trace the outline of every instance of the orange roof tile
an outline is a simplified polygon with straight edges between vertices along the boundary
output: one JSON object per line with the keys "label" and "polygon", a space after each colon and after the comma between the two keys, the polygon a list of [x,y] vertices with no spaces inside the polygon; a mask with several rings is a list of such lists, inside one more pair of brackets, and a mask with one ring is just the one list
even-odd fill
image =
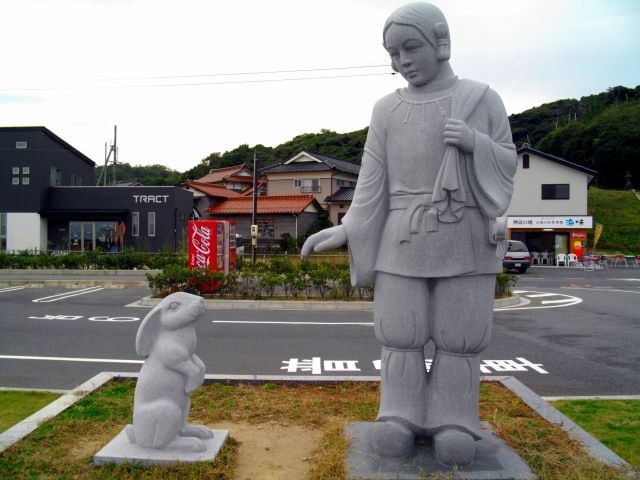
{"label": "orange roof tile", "polygon": [[240,194],[231,190],[227,189],[224,185],[213,185],[196,181],[189,181],[189,180],[183,184],[185,186],[201,192],[211,197],[228,198],[232,198],[240,196]]}
{"label": "orange roof tile", "polygon": [[[257,196],[257,214],[280,213],[302,213],[310,204],[315,203],[318,210],[322,210],[313,195],[292,195],[288,196]],[[239,196],[222,201],[206,210],[207,213],[218,215],[241,214],[251,214],[253,209],[252,196]]]}
{"label": "orange roof tile", "polygon": [[238,175],[233,174],[228,176],[224,178],[225,181],[232,182],[248,183],[252,184],[253,180],[252,176],[248,176]]}
{"label": "orange roof tile", "polygon": [[204,183],[218,183],[223,181],[227,176],[233,175],[246,168],[246,164],[237,165],[210,170],[208,174],[196,180],[197,182]]}

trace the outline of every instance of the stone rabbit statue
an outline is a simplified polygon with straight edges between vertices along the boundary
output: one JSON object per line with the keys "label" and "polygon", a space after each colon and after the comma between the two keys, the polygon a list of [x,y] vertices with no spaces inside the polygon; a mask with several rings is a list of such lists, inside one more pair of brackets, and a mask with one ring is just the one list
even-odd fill
{"label": "stone rabbit statue", "polygon": [[200,440],[212,438],[213,434],[210,429],[203,426],[187,426],[186,422],[190,407],[190,393],[204,382],[205,366],[199,357],[195,355],[196,341],[195,322],[204,314],[204,302],[202,297],[178,291],[166,297],[145,317],[139,328],[136,338],[136,350],[138,354],[147,358],[140,372],[135,391],[133,414],[133,424],[127,427],[126,432],[130,441],[142,447],[171,450],[179,449],[200,452],[206,449],[205,443]]}

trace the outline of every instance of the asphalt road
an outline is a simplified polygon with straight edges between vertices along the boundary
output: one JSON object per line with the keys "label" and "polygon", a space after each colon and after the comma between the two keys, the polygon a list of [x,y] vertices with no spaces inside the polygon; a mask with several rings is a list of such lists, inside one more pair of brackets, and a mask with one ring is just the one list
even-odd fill
{"label": "asphalt road", "polygon": [[[482,354],[484,375],[514,375],[538,394],[546,396],[579,395],[640,395],[640,269],[622,269],[594,271],[560,268],[533,268],[521,277],[517,289],[523,299],[520,305],[494,311],[493,344]],[[135,352],[134,341],[137,327],[149,308],[126,306],[149,294],[147,287],[129,287],[122,289],[91,287],[46,287],[37,288],[23,287],[0,287],[0,387],[71,389],[101,371],[138,371],[141,363]],[[208,310],[198,325],[198,354],[203,360],[209,374],[316,375],[377,375],[380,346],[374,336],[371,312],[323,312]],[[425,357],[431,358],[433,348],[427,347]]]}

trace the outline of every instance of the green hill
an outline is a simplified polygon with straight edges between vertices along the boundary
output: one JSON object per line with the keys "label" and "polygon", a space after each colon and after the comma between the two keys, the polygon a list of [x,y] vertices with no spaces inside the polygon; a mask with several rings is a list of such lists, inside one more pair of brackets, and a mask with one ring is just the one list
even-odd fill
{"label": "green hill", "polygon": [[[630,255],[640,255],[640,201],[633,191],[607,190],[591,187],[588,192],[588,213],[593,216],[594,224],[602,224],[603,228],[596,250],[600,253],[624,253]],[[593,229],[589,233],[588,245],[593,245]]]}
{"label": "green hill", "polygon": [[[598,171],[594,184],[601,187],[622,189],[625,184],[625,175],[629,172],[635,185],[640,187],[640,85],[632,89],[616,85],[605,92],[576,99],[561,99],[509,116],[515,145],[520,146],[525,142],[537,149]],[[252,162],[255,148],[261,167],[284,161],[303,149],[309,149],[357,163],[360,162],[368,128],[363,129],[341,134],[326,128],[317,133],[304,133],[276,147],[240,145],[232,150],[223,153],[213,152],[192,168],[183,173],[177,172],[158,165],[150,167],[120,165],[117,179],[124,181],[136,179],[146,185],[176,184],[187,179],[194,179],[204,176],[210,169]]]}

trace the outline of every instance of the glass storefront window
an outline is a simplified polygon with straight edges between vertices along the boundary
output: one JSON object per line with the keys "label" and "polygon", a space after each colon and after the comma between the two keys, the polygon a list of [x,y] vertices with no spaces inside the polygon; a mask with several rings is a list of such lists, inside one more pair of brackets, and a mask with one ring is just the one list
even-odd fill
{"label": "glass storefront window", "polygon": [[69,251],[82,251],[82,222],[69,222]]}
{"label": "glass storefront window", "polygon": [[86,251],[90,250],[94,250],[94,222],[83,222],[83,246],[82,250]]}
{"label": "glass storefront window", "polygon": [[115,238],[114,221],[88,222],[81,222],[73,221],[69,223],[69,245],[68,247],[70,251],[88,251],[92,250],[109,251],[117,251],[115,243]]}
{"label": "glass storefront window", "polygon": [[7,214],[5,213],[0,213],[0,251],[6,251],[6,241],[7,229],[6,231],[7,225],[6,226],[7,219]]}
{"label": "glass storefront window", "polygon": [[95,240],[96,250],[105,251],[107,252],[112,251],[116,251],[115,244],[114,226],[114,222],[95,222]]}

